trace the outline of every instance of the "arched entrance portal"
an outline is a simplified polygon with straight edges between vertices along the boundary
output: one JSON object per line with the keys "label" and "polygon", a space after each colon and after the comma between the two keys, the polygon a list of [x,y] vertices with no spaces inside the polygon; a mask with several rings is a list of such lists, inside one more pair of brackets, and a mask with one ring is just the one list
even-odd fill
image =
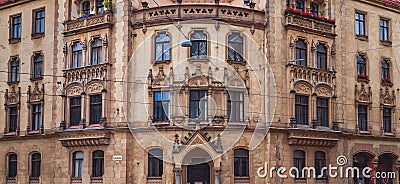
{"label": "arched entrance portal", "polygon": [[[360,152],[353,156],[353,166],[358,168],[361,171],[365,168],[367,167],[374,168],[372,164],[372,159],[375,157],[369,153],[365,152]],[[354,177],[354,183],[357,184],[369,184],[373,182],[373,179],[367,178],[365,177],[361,174],[360,173],[358,177]],[[355,172],[355,176],[357,176]]]}
{"label": "arched entrance portal", "polygon": [[211,180],[212,176],[211,170],[213,166],[213,162],[210,156],[207,152],[200,148],[196,148],[187,153],[183,160],[183,164],[186,171],[186,180],[185,184],[212,184]]}

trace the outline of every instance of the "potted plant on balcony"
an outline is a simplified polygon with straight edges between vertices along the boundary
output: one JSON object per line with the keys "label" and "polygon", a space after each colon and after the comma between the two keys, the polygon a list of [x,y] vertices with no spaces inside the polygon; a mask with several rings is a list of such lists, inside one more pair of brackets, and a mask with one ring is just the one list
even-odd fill
{"label": "potted plant on balcony", "polygon": [[112,12],[112,0],[104,0],[103,4],[105,9],[105,12],[108,13]]}

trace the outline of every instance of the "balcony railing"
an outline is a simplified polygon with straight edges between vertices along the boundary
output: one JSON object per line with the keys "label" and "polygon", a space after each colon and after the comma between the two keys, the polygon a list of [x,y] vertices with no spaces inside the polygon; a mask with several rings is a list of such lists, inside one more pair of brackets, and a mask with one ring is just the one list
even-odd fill
{"label": "balcony railing", "polygon": [[111,63],[105,63],[103,64],[95,65],[78,68],[70,69],[63,70],[65,79],[66,80],[66,84],[71,84],[69,83],[77,82],[81,83],[84,82],[86,83],[91,81],[92,80],[96,79],[103,80],[107,79],[107,72],[109,71]]}
{"label": "balcony railing", "polygon": [[313,34],[330,37],[334,38],[336,36],[335,31],[335,27],[336,27],[334,22],[329,22],[321,20],[316,19],[318,18],[313,18],[301,15],[299,15],[292,13],[286,13],[285,18],[285,26],[290,29],[301,31],[304,31]]}
{"label": "balcony railing", "polygon": [[84,32],[90,29],[91,28],[96,28],[96,29],[100,28],[111,27],[112,25],[112,13],[105,13],[105,12],[100,14],[87,17],[88,18],[79,18],[75,20],[71,20],[67,21],[64,22],[64,33],[62,34],[67,34],[73,32],[80,32],[78,31]]}
{"label": "balcony railing", "polygon": [[140,26],[143,24],[170,23],[170,19],[175,20],[187,20],[195,18],[198,19],[210,19],[221,20],[232,23],[241,24],[246,26],[250,26],[253,24],[259,27],[264,25],[265,17],[265,12],[251,9],[247,8],[230,6],[224,5],[205,4],[203,5],[177,4],[175,5],[163,6],[159,8],[154,8],[144,9],[138,10],[134,12],[132,21],[135,26]]}
{"label": "balcony railing", "polygon": [[324,83],[330,86],[333,86],[333,71],[319,69],[301,66],[293,64],[289,64],[290,68],[290,71],[291,75],[295,81],[300,80],[304,80],[312,84]]}

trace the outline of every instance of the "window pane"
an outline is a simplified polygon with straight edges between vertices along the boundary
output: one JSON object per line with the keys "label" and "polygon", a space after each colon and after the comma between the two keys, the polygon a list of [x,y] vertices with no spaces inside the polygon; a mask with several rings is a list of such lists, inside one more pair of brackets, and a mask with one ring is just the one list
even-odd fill
{"label": "window pane", "polygon": [[9,168],[8,173],[8,177],[12,177],[13,178],[17,176],[17,156],[16,154],[12,154],[8,156],[8,166]]}
{"label": "window pane", "polygon": [[73,97],[75,98],[70,98],[70,125],[73,126],[77,126],[81,120],[81,97]]}
{"label": "window pane", "polygon": [[102,114],[102,96],[101,94],[99,95],[91,95],[90,98],[90,124],[99,124],[101,122]]}
{"label": "window pane", "polygon": [[31,173],[31,177],[37,178],[35,177],[40,177],[41,165],[41,155],[38,153],[36,153],[32,155],[31,162],[32,168]]}

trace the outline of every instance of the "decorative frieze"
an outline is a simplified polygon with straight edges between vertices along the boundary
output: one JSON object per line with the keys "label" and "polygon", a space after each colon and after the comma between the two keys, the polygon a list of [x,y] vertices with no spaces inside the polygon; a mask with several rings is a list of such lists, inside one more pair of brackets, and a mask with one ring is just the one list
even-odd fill
{"label": "decorative frieze", "polygon": [[59,140],[64,147],[71,147],[90,146],[96,146],[109,145],[110,141],[110,134],[90,134],[88,135],[81,135],[65,137]]}

